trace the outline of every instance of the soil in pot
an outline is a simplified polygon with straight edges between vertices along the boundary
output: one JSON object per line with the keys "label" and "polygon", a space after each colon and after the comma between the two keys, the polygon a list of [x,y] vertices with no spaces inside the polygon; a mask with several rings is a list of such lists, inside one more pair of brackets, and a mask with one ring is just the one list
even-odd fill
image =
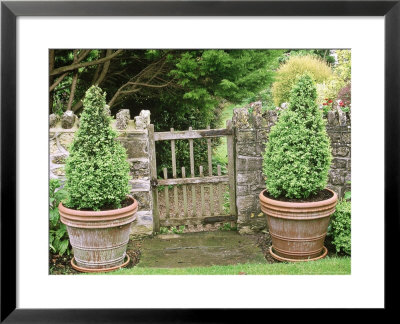
{"label": "soil in pot", "polygon": [[267,191],[263,191],[264,196],[270,199],[272,199],[285,202],[316,202],[326,200],[332,197],[333,197],[333,193],[330,191],[326,189],[324,189],[313,195],[309,196],[309,197],[304,199],[302,198],[288,198],[284,196],[281,196],[276,198],[270,195]]}

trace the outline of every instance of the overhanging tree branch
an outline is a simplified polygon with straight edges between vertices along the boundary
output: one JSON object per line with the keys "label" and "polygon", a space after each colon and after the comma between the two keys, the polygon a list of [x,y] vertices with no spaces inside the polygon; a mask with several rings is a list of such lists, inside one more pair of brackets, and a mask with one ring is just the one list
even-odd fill
{"label": "overhanging tree branch", "polygon": [[[49,91],[50,92],[54,90],[57,86],[69,73],[70,72],[67,72],[63,74],[50,86]],[[73,63],[75,64],[80,62],[92,51],[90,50],[82,50],[84,51],[80,52],[77,58],[76,62]],[[54,71],[53,68],[50,68],[50,76],[52,76],[51,72]],[[54,67],[54,64],[53,65]]]}
{"label": "overhanging tree branch", "polygon": [[[162,84],[151,84],[147,83],[133,82],[128,82],[129,85],[141,86],[145,87],[158,88],[162,88],[167,86],[171,84],[173,80],[172,78],[169,82]],[[128,93],[129,91],[129,90],[127,91],[121,91],[121,93]]]}
{"label": "overhanging tree branch", "polygon": [[[134,77],[130,80],[121,86],[116,92],[108,104],[111,108],[116,101],[119,96],[123,94],[125,95],[134,93],[139,91],[141,86],[159,88],[168,86],[172,81],[172,80],[162,85],[153,84],[149,83],[160,74],[164,66],[166,61],[164,55],[160,60],[149,65],[143,69]],[[140,81],[147,79],[146,83]],[[127,88],[127,90],[123,90]]]}
{"label": "overhanging tree branch", "polygon": [[114,53],[110,55],[95,61],[92,61],[80,63],[74,63],[70,65],[58,68],[50,72],[50,75],[57,75],[65,72],[74,70],[83,67],[85,67],[100,64],[108,61],[112,59],[124,51],[122,50],[118,50],[114,52]]}

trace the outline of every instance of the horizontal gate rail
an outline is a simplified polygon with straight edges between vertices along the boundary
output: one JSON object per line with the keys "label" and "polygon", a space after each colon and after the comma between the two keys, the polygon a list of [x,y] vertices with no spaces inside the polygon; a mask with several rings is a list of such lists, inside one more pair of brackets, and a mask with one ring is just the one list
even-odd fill
{"label": "horizontal gate rail", "polygon": [[179,140],[205,138],[221,137],[229,135],[233,135],[233,130],[224,128],[222,129],[216,129],[194,130],[183,131],[161,132],[154,132],[154,141],[171,140]]}
{"label": "horizontal gate rail", "polygon": [[192,184],[213,183],[229,183],[229,176],[213,176],[209,177],[204,177],[182,178],[160,179],[158,181],[158,185],[164,185],[162,186],[171,185],[177,185]]}
{"label": "horizontal gate rail", "polygon": [[165,227],[170,226],[192,225],[196,225],[200,224],[204,225],[211,224],[218,222],[223,223],[228,222],[232,222],[236,221],[236,216],[234,215],[220,215],[216,216],[200,217],[178,218],[170,218],[160,219],[160,225]]}

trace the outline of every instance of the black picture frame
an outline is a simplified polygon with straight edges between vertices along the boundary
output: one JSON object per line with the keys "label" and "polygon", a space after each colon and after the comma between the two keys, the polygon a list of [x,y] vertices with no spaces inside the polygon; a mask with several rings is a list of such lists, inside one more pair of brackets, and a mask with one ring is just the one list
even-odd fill
{"label": "black picture frame", "polygon": [[[16,309],[16,208],[16,165],[17,161],[16,152],[16,35],[16,20],[18,16],[384,16],[385,22],[385,106],[384,113],[385,129],[384,133],[385,141],[384,155],[385,165],[384,181],[385,193],[384,209],[385,213],[385,309],[388,310],[395,306],[395,300],[389,297],[395,288],[398,276],[388,264],[396,254],[395,245],[388,242],[399,234],[400,196],[399,192],[400,178],[399,168],[400,156],[399,132],[400,126],[400,0],[388,1],[277,1],[259,0],[261,1],[127,1],[123,2],[101,1],[92,2],[86,1],[1,1],[1,8],[1,322],[10,323],[80,323],[99,322],[103,323],[116,322],[120,323],[131,322],[226,322],[238,317],[245,310],[215,310],[210,314],[209,310],[182,310],[93,309]],[[254,319],[259,316],[265,317],[265,313],[250,315]],[[251,310],[256,313],[266,310]]]}

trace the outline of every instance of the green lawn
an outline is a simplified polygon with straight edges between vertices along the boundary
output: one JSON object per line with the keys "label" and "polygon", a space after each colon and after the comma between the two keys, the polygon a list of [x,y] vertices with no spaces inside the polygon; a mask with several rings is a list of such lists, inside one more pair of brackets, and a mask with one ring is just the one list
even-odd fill
{"label": "green lawn", "polygon": [[309,262],[285,263],[263,264],[243,264],[224,266],[196,267],[190,268],[143,268],[138,266],[128,269],[120,269],[113,272],[105,273],[101,273],[107,275],[192,275],[237,275],[241,272],[251,275],[351,275],[351,257],[326,257],[325,259]]}

